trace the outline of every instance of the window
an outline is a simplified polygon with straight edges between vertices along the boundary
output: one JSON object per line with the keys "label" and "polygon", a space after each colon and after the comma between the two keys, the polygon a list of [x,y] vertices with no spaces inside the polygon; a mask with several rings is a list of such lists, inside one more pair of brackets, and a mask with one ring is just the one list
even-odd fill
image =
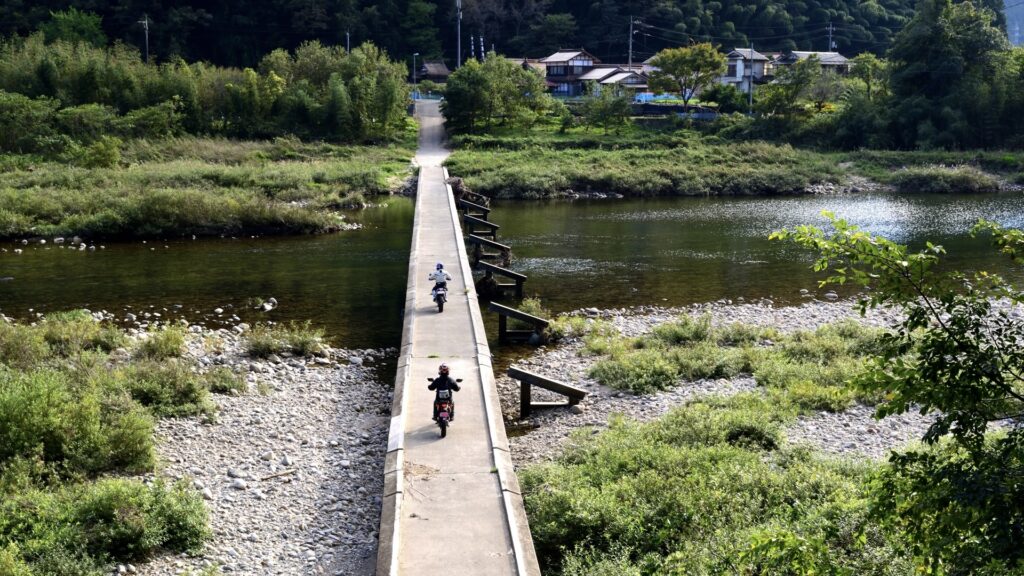
{"label": "window", "polygon": [[729,62],[726,76],[731,77],[737,77],[737,64],[734,62]]}
{"label": "window", "polygon": [[555,66],[549,66],[547,70],[549,76],[562,76],[566,75],[566,66],[560,65]]}

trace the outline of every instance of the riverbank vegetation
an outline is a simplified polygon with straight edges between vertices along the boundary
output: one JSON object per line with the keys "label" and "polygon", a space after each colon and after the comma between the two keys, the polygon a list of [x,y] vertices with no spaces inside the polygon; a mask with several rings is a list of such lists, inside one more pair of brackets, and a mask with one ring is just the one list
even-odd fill
{"label": "riverbank vegetation", "polygon": [[383,146],[342,146],[325,143],[305,143],[293,138],[280,138],[267,142],[185,137],[156,140],[134,140],[123,143],[118,162],[108,167],[70,166],[63,162],[25,155],[0,157],[6,169],[0,172],[0,239],[79,235],[86,240],[185,237],[192,235],[292,234],[326,232],[344,227],[343,209],[360,206],[368,196],[399,191],[411,175],[412,142]]}
{"label": "riverbank vegetation", "polygon": [[[1017,574],[1024,565],[1024,554],[1018,545],[1024,508],[1020,482],[1024,429],[1014,424],[1024,406],[1020,342],[1024,328],[1019,313],[1024,297],[1017,288],[983,271],[970,278],[940,266],[943,249],[931,244],[917,253],[833,217],[831,233],[807,226],[774,235],[818,251],[817,269],[828,271],[827,283],[853,282],[867,289],[861,309],[885,305],[903,312],[896,330],[880,332],[850,322],[787,335],[751,326],[712,326],[706,318],[687,318],[659,326],[647,336],[629,339],[598,333],[588,335],[585,352],[608,356],[595,365],[592,375],[610,385],[642,394],[675,385],[683,378],[728,377],[750,371],[764,389],[727,398],[698,399],[654,422],[643,424],[618,419],[599,436],[582,429],[555,463],[531,466],[520,474],[537,550],[546,571],[562,574],[915,574]],[[875,404],[877,418],[919,410],[935,418],[918,445],[892,453],[886,463],[854,463],[788,445],[782,430],[802,412],[842,409],[852,400]],[[1024,245],[1022,232],[982,221],[973,232],[992,235],[995,247],[1019,263]]]}
{"label": "riverbank vegetation", "polygon": [[213,413],[205,376],[196,373],[180,359],[185,344],[175,329],[155,331],[148,338],[134,343],[119,329],[97,322],[86,312],[50,314],[32,326],[0,322],[0,572],[7,574],[107,574],[112,561],[140,561],[162,550],[180,552],[198,550],[209,535],[205,509],[198,494],[183,484],[147,483],[124,476],[154,471],[155,461],[153,432],[157,418]]}

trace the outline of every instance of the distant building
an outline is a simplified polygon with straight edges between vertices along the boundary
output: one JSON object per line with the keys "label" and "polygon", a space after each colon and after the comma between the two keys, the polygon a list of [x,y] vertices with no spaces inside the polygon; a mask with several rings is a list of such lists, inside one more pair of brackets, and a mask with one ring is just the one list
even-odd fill
{"label": "distant building", "polygon": [[510,61],[526,70],[533,70],[537,72],[542,76],[546,76],[546,66],[540,59],[520,58],[508,58]]}
{"label": "distant building", "polygon": [[750,93],[752,85],[765,81],[765,77],[771,75],[772,62],[770,58],[764,54],[750,49],[737,48],[727,54],[727,72],[718,79],[721,84],[732,85],[744,93]]}
{"label": "distant building", "polygon": [[783,53],[776,58],[773,63],[776,67],[788,66],[811,57],[816,56],[823,70],[832,70],[840,74],[845,74],[849,72],[850,62],[847,58],[837,52],[792,51]]}
{"label": "distant building", "polygon": [[539,61],[545,65],[546,71],[545,77],[549,87],[554,95],[577,96],[583,93],[583,81],[581,77],[592,70],[601,61],[584,50],[563,50]]}
{"label": "distant building", "polygon": [[421,80],[429,80],[435,82],[442,83],[446,82],[451,73],[445,63],[440,60],[424,60],[418,72],[418,78]]}

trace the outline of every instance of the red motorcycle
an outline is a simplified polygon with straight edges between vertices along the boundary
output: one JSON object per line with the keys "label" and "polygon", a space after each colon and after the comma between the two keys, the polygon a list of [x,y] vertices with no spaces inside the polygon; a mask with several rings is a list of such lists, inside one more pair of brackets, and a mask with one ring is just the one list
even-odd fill
{"label": "red motorcycle", "polygon": [[[454,402],[452,390],[437,390],[436,397],[434,403],[434,412],[436,415],[436,422],[440,429],[440,437],[445,439],[448,427],[454,414]],[[433,382],[434,378],[428,378],[428,381]],[[455,382],[462,382],[462,379],[456,379]]]}

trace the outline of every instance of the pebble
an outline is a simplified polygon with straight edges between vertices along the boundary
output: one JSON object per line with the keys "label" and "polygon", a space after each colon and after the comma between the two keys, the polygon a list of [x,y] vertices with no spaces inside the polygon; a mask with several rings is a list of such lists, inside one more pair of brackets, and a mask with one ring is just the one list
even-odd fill
{"label": "pebble", "polygon": [[[333,362],[330,369],[310,369],[311,361],[290,355],[261,361],[244,355],[241,332],[228,325],[216,331],[190,324],[186,359],[193,359],[201,372],[218,366],[258,368],[246,374],[253,389],[262,382],[271,391],[266,394],[212,395],[219,408],[215,424],[195,418],[164,419],[157,423],[157,457],[168,465],[159,473],[173,479],[186,478],[207,503],[213,537],[197,555],[162,554],[137,568],[147,576],[171,576],[202,572],[207,566],[218,565],[224,574],[290,575],[295,574],[363,574],[376,555],[376,539],[366,537],[378,530],[391,402],[388,383],[382,383],[372,367]],[[393,356],[398,350],[382,351],[329,349],[326,358]],[[359,412],[338,410],[339,402],[351,402],[363,408]]]}
{"label": "pebble", "polygon": [[[582,356],[583,342],[578,338],[540,348],[523,358],[515,359],[512,363],[588,391],[588,396],[578,405],[563,409],[537,410],[527,420],[511,421],[517,428],[527,430],[526,434],[510,434],[509,441],[514,463],[518,466],[550,460],[558,455],[573,430],[591,425],[597,431],[606,427],[609,417],[617,413],[639,420],[652,420],[697,397],[711,395],[731,395],[760,389],[752,376],[744,375],[731,379],[684,381],[671,390],[639,396],[606,388],[587,376],[587,371],[600,357]],[[590,308],[580,310],[577,314],[609,320],[622,335],[632,337],[648,333],[654,326],[674,320],[681,314],[710,315],[714,324],[738,322],[757,325],[770,325],[782,331],[812,330],[821,325],[849,318],[859,318],[851,301],[842,300],[808,300],[800,306],[776,307],[769,301],[734,304],[724,301],[681,308],[646,306],[629,309],[597,310]],[[806,444],[829,453],[861,458],[878,459],[920,437],[932,420],[915,412],[875,422],[872,408],[855,406],[839,414],[823,413],[798,419],[784,433],[791,443]],[[519,415],[519,383],[504,375],[496,376],[505,419]],[[861,322],[874,326],[889,327],[899,319],[892,311],[871,311]],[[535,401],[564,400],[561,396],[533,387]],[[874,426],[878,433],[870,433],[868,426]]]}

